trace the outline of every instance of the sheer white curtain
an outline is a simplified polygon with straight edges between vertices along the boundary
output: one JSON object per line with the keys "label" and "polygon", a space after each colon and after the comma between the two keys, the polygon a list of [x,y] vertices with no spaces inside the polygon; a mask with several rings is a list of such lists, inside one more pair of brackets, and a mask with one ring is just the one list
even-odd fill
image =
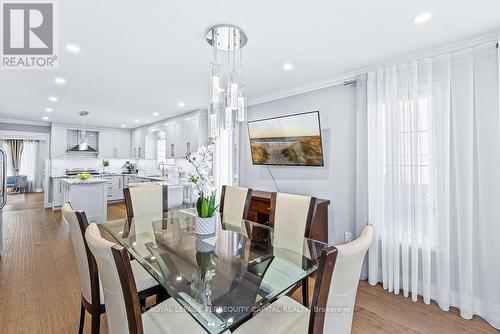
{"label": "sheer white curtain", "polygon": [[34,192],[37,187],[37,170],[38,148],[38,142],[30,140],[25,140],[21,157],[20,166],[20,175],[26,175],[28,183],[27,192]]}
{"label": "sheer white curtain", "polygon": [[499,114],[498,55],[495,42],[458,52],[389,67],[368,73],[366,84],[368,163],[368,220],[375,226],[376,236],[368,255],[368,278],[370,284],[383,283],[384,288],[397,294],[401,291],[415,301],[420,294],[427,304],[434,299],[444,311],[451,306],[459,307],[462,317],[469,319],[476,313],[500,330],[500,123]]}

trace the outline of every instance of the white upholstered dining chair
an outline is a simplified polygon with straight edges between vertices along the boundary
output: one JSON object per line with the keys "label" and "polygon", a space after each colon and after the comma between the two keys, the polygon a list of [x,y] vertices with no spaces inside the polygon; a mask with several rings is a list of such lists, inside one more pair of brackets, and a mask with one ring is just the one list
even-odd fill
{"label": "white upholstered dining chair", "polygon": [[373,226],[367,225],[356,240],[340,246],[326,248],[321,256],[314,289],[313,303],[311,304],[311,311],[287,296],[282,297],[245,323],[234,332],[237,334],[251,334],[255,333],[266,334],[328,334],[332,333],[339,334],[349,334],[351,330],[357,290],[362,266],[365,255],[373,239]]}
{"label": "white upholstered dining chair", "polygon": [[248,188],[239,187],[223,185],[221,193],[221,201],[220,203],[219,212],[226,215],[230,217],[237,218],[247,219],[247,217],[253,190]]}
{"label": "white upholstered dining chair", "polygon": [[[272,193],[271,200],[269,224],[274,228],[274,238],[276,248],[285,247],[287,252],[295,250],[298,255],[302,255],[303,247],[303,237],[311,237],[311,225],[315,218],[316,210],[316,203],[317,199],[314,197],[282,193]],[[274,286],[296,275],[296,271],[301,267],[300,263],[287,263],[282,257],[278,257],[278,261],[273,261],[266,274],[263,279],[262,284],[264,288]],[[301,286],[302,288],[302,294],[303,304],[307,307],[309,302],[308,279],[306,278],[292,289],[292,291]],[[294,239],[293,234],[300,236]],[[295,271],[290,269],[295,267]]]}
{"label": "white upholstered dining chair", "polygon": [[128,218],[157,214],[161,215],[164,212],[168,211],[168,186],[155,182],[147,182],[143,183],[129,184],[128,187],[124,188],[124,195]]}
{"label": "white upholstered dining chair", "polygon": [[122,334],[126,333],[133,334],[158,334],[162,333],[173,334],[181,333],[198,334],[206,334],[205,330],[188,314],[184,311],[183,307],[172,298],[168,299],[141,315],[135,282],[131,277],[131,268],[128,255],[124,248],[102,238],[96,225],[90,224],[85,234],[88,245],[95,258],[100,271],[100,275],[107,307],[107,320],[109,334]]}
{"label": "white upholstered dining chair", "polygon": [[280,229],[289,232],[298,234],[306,237],[310,237],[310,230],[311,224],[314,218],[316,202],[316,198],[314,197],[282,193],[272,193],[271,197],[270,218],[270,225],[276,229]]}
{"label": "white upholstered dining chair", "polygon": [[[84,321],[85,317],[85,311],[89,312],[91,316],[91,334],[99,333],[100,325],[100,315],[106,312],[105,301],[104,296],[98,274],[98,270],[96,262],[89,249],[84,236],[85,232],[88,227],[88,223],[87,218],[84,212],[73,210],[69,203],[65,203],[62,208],[62,218],[69,227],[72,243],[76,258],[77,268],[79,273],[81,290],[81,305],[79,333],[83,332]],[[138,263],[134,260],[130,264],[135,282],[138,289],[138,298],[144,305],[146,297],[157,295],[160,291],[160,287],[154,278]]]}

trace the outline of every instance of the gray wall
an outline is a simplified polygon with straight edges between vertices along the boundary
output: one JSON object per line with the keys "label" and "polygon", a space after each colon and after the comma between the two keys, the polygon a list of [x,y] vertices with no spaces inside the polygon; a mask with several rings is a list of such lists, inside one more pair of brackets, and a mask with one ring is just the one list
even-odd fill
{"label": "gray wall", "polygon": [[[331,200],[331,204],[329,208],[329,241],[337,244],[344,242],[344,231],[355,232],[355,193],[356,143],[356,90],[354,86],[335,86],[250,107],[248,111],[248,119],[253,120],[308,111],[320,110],[325,167],[292,167],[270,166],[271,171],[281,192],[308,195]],[[265,166],[252,166],[247,127],[242,127],[240,142],[241,147],[240,156],[240,185],[260,190],[277,191]]]}

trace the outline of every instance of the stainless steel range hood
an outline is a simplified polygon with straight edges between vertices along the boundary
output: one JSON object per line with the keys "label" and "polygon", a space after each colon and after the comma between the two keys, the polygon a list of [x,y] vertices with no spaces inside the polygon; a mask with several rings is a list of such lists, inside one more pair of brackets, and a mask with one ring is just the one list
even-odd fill
{"label": "stainless steel range hood", "polygon": [[98,151],[94,148],[88,145],[88,134],[85,127],[85,118],[89,113],[86,111],[81,111],[79,114],[80,117],[82,117],[82,122],[84,126],[84,130],[78,130],[77,133],[77,142],[78,144],[69,149],[67,152],[81,152],[94,153],[98,153]]}
{"label": "stainless steel range hood", "polygon": [[68,152],[83,152],[94,153],[98,153],[98,151],[94,148],[88,145],[87,139],[86,135],[81,136],[83,131],[79,131],[79,135],[78,133],[79,141],[78,139],[79,144],[69,149]]}

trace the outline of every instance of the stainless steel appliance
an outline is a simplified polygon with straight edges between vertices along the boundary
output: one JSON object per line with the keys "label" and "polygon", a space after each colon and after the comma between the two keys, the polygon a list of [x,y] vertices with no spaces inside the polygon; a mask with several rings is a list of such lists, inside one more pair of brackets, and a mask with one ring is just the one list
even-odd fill
{"label": "stainless steel appliance", "polygon": [[125,174],[136,174],[137,172],[137,165],[128,161],[122,166],[122,173]]}
{"label": "stainless steel appliance", "polygon": [[7,184],[6,180],[7,168],[7,156],[4,151],[0,149],[0,178],[0,256],[2,255],[3,247],[3,209],[7,202]]}

